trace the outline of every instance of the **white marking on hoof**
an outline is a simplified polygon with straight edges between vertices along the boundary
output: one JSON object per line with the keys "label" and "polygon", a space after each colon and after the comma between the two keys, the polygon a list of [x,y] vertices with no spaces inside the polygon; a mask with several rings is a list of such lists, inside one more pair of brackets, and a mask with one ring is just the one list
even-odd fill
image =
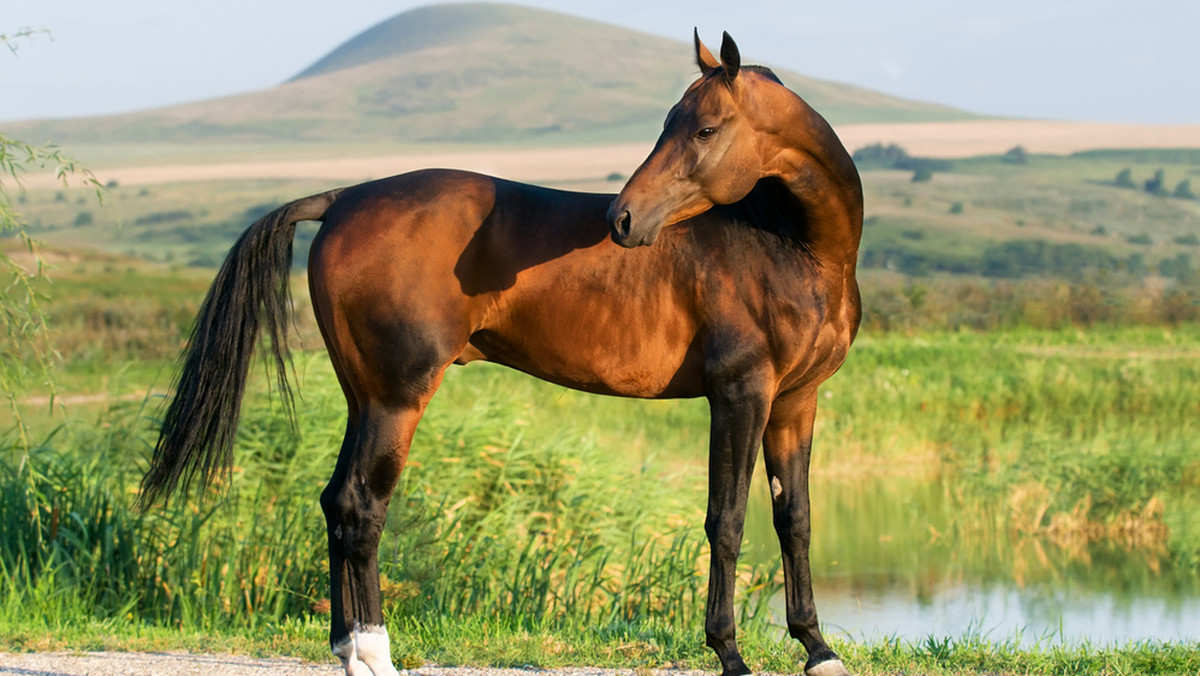
{"label": "white marking on hoof", "polygon": [[369,667],[374,676],[398,676],[398,671],[391,662],[390,653],[390,643],[386,627],[373,625],[357,625],[353,634],[358,658]]}
{"label": "white marking on hoof", "polygon": [[331,650],[334,656],[338,657],[342,663],[346,676],[372,676],[370,668],[364,663],[357,658],[353,632],[346,638],[331,646]]}
{"label": "white marking on hoof", "polygon": [[806,670],[806,676],[850,676],[840,659],[833,659],[818,664],[810,669]]}
{"label": "white marking on hoof", "polygon": [[778,499],[783,490],[782,485],[778,477],[772,477],[770,481],[770,487],[773,500]]}

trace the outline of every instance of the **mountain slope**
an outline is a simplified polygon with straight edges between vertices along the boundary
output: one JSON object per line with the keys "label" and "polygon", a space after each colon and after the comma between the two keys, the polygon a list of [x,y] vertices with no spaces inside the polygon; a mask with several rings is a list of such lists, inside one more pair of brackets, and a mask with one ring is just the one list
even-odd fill
{"label": "mountain slope", "polygon": [[[606,141],[654,138],[668,109],[696,75],[690,44],[549,11],[491,3],[428,6],[403,13],[357,35],[284,84],[264,91],[123,115],[11,125],[10,130],[30,138],[52,138],[59,142],[333,141],[384,142],[525,142],[541,138],[559,142]],[[949,108],[903,100],[859,88],[820,81],[779,70],[784,82],[835,123],[961,119],[971,115]]]}

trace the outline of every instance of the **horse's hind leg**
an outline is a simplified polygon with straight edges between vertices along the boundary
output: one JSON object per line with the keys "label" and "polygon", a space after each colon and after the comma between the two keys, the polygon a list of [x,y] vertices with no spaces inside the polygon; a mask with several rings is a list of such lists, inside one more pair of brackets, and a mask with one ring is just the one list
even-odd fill
{"label": "horse's hind leg", "polygon": [[809,463],[817,403],[816,389],[778,398],[772,406],[768,425],[763,438],[764,457],[772,497],[773,519],[781,547],[784,570],[787,625],[792,636],[802,642],[809,655],[805,668],[807,676],[846,676],[847,672],[837,655],[829,647],[820,632],[813,594],[809,554],[811,524],[808,482]]}
{"label": "horse's hind leg", "polygon": [[367,403],[361,407],[348,429],[333,477],[320,498],[328,526],[331,575],[331,643],[334,654],[340,658],[348,676],[390,676],[398,673],[391,662],[389,641],[382,614],[378,568],[378,547],[392,492],[404,466],[415,430],[440,377],[439,372],[427,394],[403,404]]}

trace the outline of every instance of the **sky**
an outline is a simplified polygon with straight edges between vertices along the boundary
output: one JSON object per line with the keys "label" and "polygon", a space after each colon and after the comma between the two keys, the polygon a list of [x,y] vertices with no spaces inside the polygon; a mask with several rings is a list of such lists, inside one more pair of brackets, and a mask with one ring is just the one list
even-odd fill
{"label": "sky", "polygon": [[[687,42],[695,25],[704,40],[715,48],[724,29],[738,41],[744,59],[913,99],[948,105],[981,114],[1027,118],[1161,124],[1200,124],[1200,0],[826,0],[521,0],[521,4],[557,10]],[[206,0],[200,3],[159,0],[0,0],[0,34],[12,35],[25,28],[50,31],[18,40],[15,55],[0,48],[0,122],[45,117],[78,117],[137,110],[268,88],[287,80],[351,37],[379,22],[430,0]]]}

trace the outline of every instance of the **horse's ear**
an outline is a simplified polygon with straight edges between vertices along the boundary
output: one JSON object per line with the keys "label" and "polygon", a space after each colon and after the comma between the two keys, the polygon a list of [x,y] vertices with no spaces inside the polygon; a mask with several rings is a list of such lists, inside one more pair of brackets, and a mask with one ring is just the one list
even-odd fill
{"label": "horse's ear", "polygon": [[698,29],[694,28],[694,42],[696,53],[696,58],[697,64],[703,74],[713,69],[721,66],[721,64],[701,41],[698,34]]}
{"label": "horse's ear", "polygon": [[725,71],[726,77],[731,81],[735,79],[740,68],[740,54],[737,45],[728,33],[724,31],[720,52],[722,65]]}

